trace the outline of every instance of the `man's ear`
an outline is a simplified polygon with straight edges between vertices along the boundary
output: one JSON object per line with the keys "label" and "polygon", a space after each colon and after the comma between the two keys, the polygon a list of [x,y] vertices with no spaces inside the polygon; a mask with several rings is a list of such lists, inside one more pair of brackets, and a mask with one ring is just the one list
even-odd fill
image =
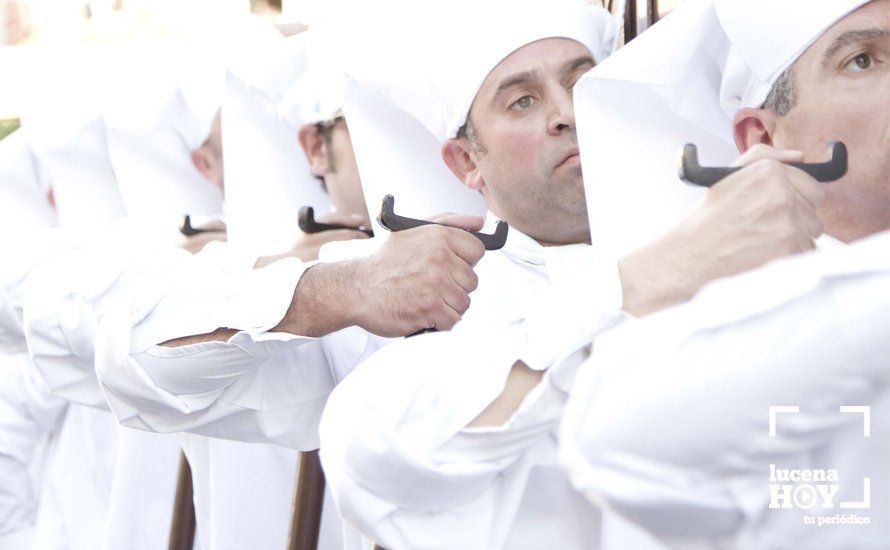
{"label": "man's ear", "polygon": [[320,177],[324,176],[328,173],[329,169],[327,145],[324,138],[319,132],[316,124],[307,124],[300,128],[298,134],[298,139],[301,147],[306,157],[313,174]]}
{"label": "man's ear", "polygon": [[443,159],[445,163],[455,176],[465,184],[469,189],[480,191],[485,187],[485,183],[476,163],[475,157],[468,139],[464,137],[458,138],[451,138],[445,141],[442,146],[441,153]]}
{"label": "man's ear", "polygon": [[212,167],[204,147],[203,146],[191,151],[190,155],[191,161],[194,166],[205,178],[209,178]]}
{"label": "man's ear", "polygon": [[756,144],[773,145],[773,135],[775,130],[777,114],[770,110],[749,108],[743,108],[736,113],[733,122],[733,132],[735,143],[741,155]]}

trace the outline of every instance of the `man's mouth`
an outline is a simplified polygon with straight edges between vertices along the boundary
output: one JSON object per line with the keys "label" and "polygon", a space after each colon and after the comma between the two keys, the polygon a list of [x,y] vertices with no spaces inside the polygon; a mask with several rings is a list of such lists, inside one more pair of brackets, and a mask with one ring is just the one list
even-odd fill
{"label": "man's mouth", "polygon": [[561,160],[556,166],[558,168],[565,165],[570,164],[576,164],[580,163],[579,149],[576,147],[570,150]]}

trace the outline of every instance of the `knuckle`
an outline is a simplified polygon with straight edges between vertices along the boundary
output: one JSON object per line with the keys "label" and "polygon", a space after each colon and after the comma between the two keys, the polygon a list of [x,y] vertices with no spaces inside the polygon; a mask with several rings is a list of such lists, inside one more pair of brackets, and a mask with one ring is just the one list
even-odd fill
{"label": "knuckle", "polygon": [[469,279],[469,285],[471,290],[475,290],[478,288],[479,282],[478,276],[477,276],[475,272],[471,270],[470,272]]}
{"label": "knuckle", "polygon": [[793,193],[786,185],[773,185],[764,191],[764,196],[767,206],[772,209],[781,213],[788,214],[795,203]]}
{"label": "knuckle", "polygon": [[430,251],[429,262],[436,266],[441,266],[446,265],[449,258],[449,252],[444,248],[440,247],[436,247]]}
{"label": "knuckle", "polygon": [[792,191],[788,188],[782,185],[773,198],[773,204],[784,211],[789,212],[793,207],[796,201]]}
{"label": "knuckle", "polygon": [[435,311],[436,307],[436,301],[431,293],[424,293],[421,298],[419,302],[419,308],[420,312],[427,316]]}
{"label": "knuckle", "polygon": [[471,236],[475,248],[474,249],[475,257],[478,259],[484,255],[485,251],[485,247],[483,243],[477,238],[473,236]]}
{"label": "knuckle", "polygon": [[428,271],[428,277],[427,282],[431,288],[436,288],[440,287],[445,284],[446,280],[444,275],[438,270]]}

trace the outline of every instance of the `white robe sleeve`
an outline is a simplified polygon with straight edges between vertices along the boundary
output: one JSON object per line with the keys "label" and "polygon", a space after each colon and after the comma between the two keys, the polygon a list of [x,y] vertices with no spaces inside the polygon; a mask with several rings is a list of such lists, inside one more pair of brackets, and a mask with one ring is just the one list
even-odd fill
{"label": "white robe sleeve", "polygon": [[192,259],[187,252],[170,247],[158,248],[150,237],[140,233],[138,229],[125,222],[119,225],[110,238],[80,238],[79,244],[71,244],[30,270],[22,284],[23,329],[27,340],[29,352],[38,370],[53,393],[75,403],[93,407],[107,409],[95,375],[95,340],[98,323],[117,298],[128,293],[141,282],[153,298],[162,293],[170,284],[178,269],[184,269]]}
{"label": "white robe sleeve", "polygon": [[49,434],[57,429],[67,406],[65,401],[52,395],[33,374],[33,367],[25,354],[13,355],[0,355],[0,549],[27,547],[26,542],[14,547],[15,542],[26,537],[35,520],[37,507],[37,496],[30,471],[37,457],[40,446],[45,443]]}
{"label": "white robe sleeve", "polygon": [[[317,447],[317,422],[334,381],[323,348],[315,338],[269,332],[283,317],[291,303],[298,281],[307,267],[295,258],[281,260],[261,269],[252,269],[253,261],[234,261],[227,245],[210,245],[200,254],[168,265],[142,262],[142,272],[104,306],[95,325],[95,364],[106,402],[124,426],[165,433],[183,431],[237,440],[271,442],[302,449]],[[209,333],[221,327],[239,330],[225,342],[207,342],[171,348],[158,345],[173,338]],[[65,328],[62,323],[55,321],[49,324]],[[61,310],[57,306],[44,311]]]}
{"label": "white robe sleeve", "polygon": [[[885,234],[836,252],[809,255],[778,262],[751,273],[711,284],[690,302],[619,328],[594,342],[592,358],[577,377],[561,428],[562,457],[575,486],[595,502],[607,506],[672,544],[738,547],[878,548],[887,541],[886,525],[877,532],[842,531],[803,525],[802,513],[833,515],[856,510],[769,510],[770,463],[783,467],[839,468],[842,476],[839,497],[862,496],[861,478],[852,473],[867,470],[873,478],[871,524],[884,523],[890,496],[885,486],[890,476],[886,463],[890,434],[886,419],[872,414],[872,439],[862,439],[863,414],[841,414],[840,406],[874,405],[885,414],[890,367],[890,235]],[[777,437],[770,437],[770,406],[798,406],[799,413],[777,415]],[[831,449],[831,445],[850,441],[853,460]]]}
{"label": "white robe sleeve", "polygon": [[24,284],[28,276],[41,265],[74,244],[60,229],[42,228],[29,228],[23,235],[3,240],[0,244],[0,257],[4,258],[0,271],[0,352],[9,353],[19,353],[27,350],[23,325],[23,296]]}
{"label": "white robe sleeve", "polygon": [[[498,467],[489,465],[435,464],[431,454],[471,421],[498,394],[509,365],[499,373],[494,368],[484,371],[493,375],[475,377],[475,383],[467,384],[458,364],[450,377],[445,376],[447,361],[441,361],[441,351],[453,349],[454,337],[447,332],[413,338],[391,345],[371,357],[342,382],[333,393],[321,423],[321,456],[333,497],[344,519],[388,548],[429,548],[468,547],[461,543],[478,538],[478,534],[452,528],[460,523],[444,515],[438,520],[418,528],[418,519],[438,511],[465,505],[478,495],[479,489],[497,475]],[[439,410],[439,414],[421,414],[431,410],[436,398],[448,398],[461,405]]]}

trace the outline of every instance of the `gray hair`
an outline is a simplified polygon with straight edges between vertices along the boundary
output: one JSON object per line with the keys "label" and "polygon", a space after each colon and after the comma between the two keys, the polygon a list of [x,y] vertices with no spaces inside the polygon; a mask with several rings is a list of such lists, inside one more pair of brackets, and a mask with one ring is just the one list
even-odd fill
{"label": "gray hair", "polygon": [[467,138],[474,152],[481,155],[486,154],[487,150],[478,137],[471,119],[468,115],[465,123],[459,129],[456,135],[457,138]]}
{"label": "gray hair", "polygon": [[792,68],[789,68],[781,74],[773,86],[762,108],[774,111],[780,116],[786,116],[796,104],[794,78]]}

